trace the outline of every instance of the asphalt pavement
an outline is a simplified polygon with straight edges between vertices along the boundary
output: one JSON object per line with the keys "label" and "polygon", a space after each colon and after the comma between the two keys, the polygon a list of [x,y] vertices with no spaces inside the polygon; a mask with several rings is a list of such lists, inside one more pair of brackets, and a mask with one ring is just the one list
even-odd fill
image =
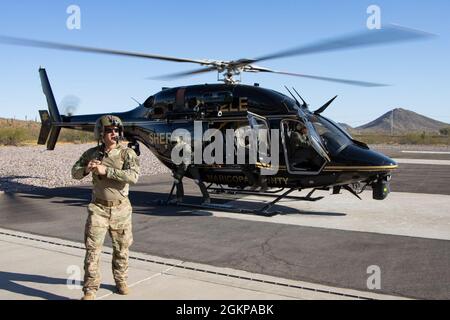
{"label": "asphalt pavement", "polygon": [[[130,197],[134,207],[133,223],[135,243],[132,248],[133,253],[205,265],[211,268],[224,268],[246,273],[273,277],[281,281],[297,281],[366,293],[421,299],[450,299],[450,208],[449,165],[401,164],[392,179],[392,194],[384,201],[370,200],[370,194],[364,193],[364,200],[360,201],[348,194],[334,195],[313,203],[294,201],[282,202],[275,208],[283,213],[273,217],[261,217],[247,214],[225,213],[214,210],[199,210],[173,206],[159,206],[153,201],[166,198],[172,183],[170,175],[143,177],[137,185],[132,187]],[[11,232],[18,231],[37,236],[43,236],[81,243],[86,215],[86,206],[90,199],[90,186],[54,189],[37,188],[30,192],[0,195],[0,227]],[[232,204],[241,207],[254,207],[259,205],[252,196],[242,197],[215,195],[216,202]],[[381,289],[368,289],[371,266],[378,267],[381,272]],[[187,201],[200,202],[199,193],[194,184],[186,183]],[[298,299],[309,297],[290,293],[280,296]]]}

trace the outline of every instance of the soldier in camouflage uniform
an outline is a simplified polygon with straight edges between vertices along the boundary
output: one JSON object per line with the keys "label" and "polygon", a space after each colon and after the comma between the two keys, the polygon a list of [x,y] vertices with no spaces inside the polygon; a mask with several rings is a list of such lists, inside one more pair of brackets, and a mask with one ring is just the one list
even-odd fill
{"label": "soldier in camouflage uniform", "polygon": [[100,272],[99,263],[102,246],[107,231],[112,239],[113,251],[112,268],[117,290],[121,294],[129,294],[127,283],[128,262],[129,248],[133,241],[131,220],[132,208],[128,198],[129,184],[137,183],[139,172],[139,163],[136,153],[130,148],[122,146],[119,141],[123,136],[123,126],[119,117],[107,115],[99,118],[95,124],[94,134],[99,143],[97,147],[87,150],[75,164],[72,169],[72,177],[80,180],[92,172],[93,189],[92,200],[88,207],[88,216],[85,229],[85,239],[86,253],[84,265],[85,273],[83,289],[84,293],[83,300],[95,299],[95,295],[100,285]]}

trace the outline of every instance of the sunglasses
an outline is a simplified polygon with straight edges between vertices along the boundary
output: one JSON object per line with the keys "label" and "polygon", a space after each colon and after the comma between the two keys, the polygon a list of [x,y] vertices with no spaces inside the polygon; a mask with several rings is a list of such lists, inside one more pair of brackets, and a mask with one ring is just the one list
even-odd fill
{"label": "sunglasses", "polygon": [[106,128],[104,131],[106,134],[114,132],[117,133],[119,133],[119,129],[117,128]]}

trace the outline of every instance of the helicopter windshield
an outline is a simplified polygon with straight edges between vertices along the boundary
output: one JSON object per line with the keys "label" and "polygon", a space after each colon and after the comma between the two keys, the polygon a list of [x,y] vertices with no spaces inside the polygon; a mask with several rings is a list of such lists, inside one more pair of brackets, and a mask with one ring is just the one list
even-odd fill
{"label": "helicopter windshield", "polygon": [[337,155],[349,145],[352,143],[352,142],[348,135],[347,135],[334,125],[328,120],[320,115],[311,114],[307,116],[308,120],[312,123],[316,131],[320,136],[324,145],[329,153],[333,156]]}

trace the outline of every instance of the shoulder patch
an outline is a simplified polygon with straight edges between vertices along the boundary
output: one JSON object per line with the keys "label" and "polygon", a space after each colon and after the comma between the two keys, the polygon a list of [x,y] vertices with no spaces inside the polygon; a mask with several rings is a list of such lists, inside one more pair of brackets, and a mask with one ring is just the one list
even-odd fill
{"label": "shoulder patch", "polygon": [[133,167],[139,166],[139,161],[137,156],[133,149],[129,148],[125,148],[121,150],[121,159],[123,160],[124,164],[123,169],[129,169]]}

